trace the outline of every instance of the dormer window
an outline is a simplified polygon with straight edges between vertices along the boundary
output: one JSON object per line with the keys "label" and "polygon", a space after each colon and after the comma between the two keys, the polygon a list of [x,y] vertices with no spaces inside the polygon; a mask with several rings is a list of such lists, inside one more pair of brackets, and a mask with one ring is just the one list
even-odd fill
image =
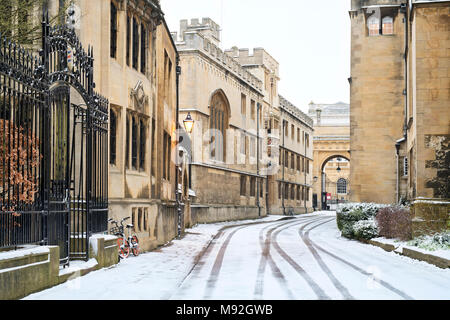
{"label": "dormer window", "polygon": [[375,16],[371,16],[368,20],[369,37],[370,36],[378,36],[380,33],[380,22],[379,18]]}
{"label": "dormer window", "polygon": [[387,16],[382,19],[382,34],[385,35],[391,35],[394,33],[393,26],[393,18],[389,16]]}

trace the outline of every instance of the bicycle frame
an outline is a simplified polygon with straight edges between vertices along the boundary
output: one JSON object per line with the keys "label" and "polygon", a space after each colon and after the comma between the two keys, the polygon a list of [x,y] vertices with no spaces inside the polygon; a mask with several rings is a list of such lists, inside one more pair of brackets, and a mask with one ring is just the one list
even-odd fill
{"label": "bicycle frame", "polygon": [[[131,227],[127,226],[128,232],[128,237],[126,237],[125,232],[125,227],[123,223],[125,221],[131,218],[128,217],[124,218],[120,221],[120,227],[118,223],[118,222],[112,219],[109,220],[113,225],[114,223],[119,232],[115,232],[114,235],[119,236],[121,236],[124,240],[121,245],[120,249],[124,249],[122,248],[127,247],[131,250],[140,248],[139,247],[138,238],[136,234],[131,232],[132,231],[128,229],[134,228],[134,226]],[[137,243],[133,243],[132,239],[135,237],[137,241]],[[122,258],[120,255],[119,253],[119,257]],[[110,233],[111,231],[113,229],[110,229]]]}

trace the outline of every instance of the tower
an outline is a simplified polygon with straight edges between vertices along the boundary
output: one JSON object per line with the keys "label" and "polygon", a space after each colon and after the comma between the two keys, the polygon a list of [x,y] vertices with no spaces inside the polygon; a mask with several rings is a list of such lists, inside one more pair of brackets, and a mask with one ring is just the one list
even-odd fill
{"label": "tower", "polygon": [[404,60],[405,46],[404,34],[405,30],[404,16],[401,11],[401,0],[352,0],[352,7],[349,13],[351,21],[351,56],[350,103],[351,141],[350,146],[352,162],[350,177],[350,183],[352,187],[350,197],[352,201],[391,203],[395,202],[396,186],[396,172],[395,141],[403,137],[404,129],[404,117],[405,64]]}

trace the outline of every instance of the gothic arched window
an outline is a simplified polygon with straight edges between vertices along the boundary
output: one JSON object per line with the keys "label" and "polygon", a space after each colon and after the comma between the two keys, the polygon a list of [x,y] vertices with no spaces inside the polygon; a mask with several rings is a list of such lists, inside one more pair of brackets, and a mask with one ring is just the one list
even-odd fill
{"label": "gothic arched window", "polygon": [[221,161],[225,161],[226,139],[226,131],[228,127],[228,121],[229,117],[228,108],[228,103],[226,98],[224,94],[220,91],[213,95],[211,100],[210,113],[210,121],[211,139],[210,148],[211,159]]}
{"label": "gothic arched window", "polygon": [[380,22],[379,18],[375,16],[371,16],[368,20],[369,37],[370,36],[376,36],[380,34]]}
{"label": "gothic arched window", "polygon": [[385,35],[391,35],[394,33],[393,26],[393,18],[389,16],[387,16],[382,19],[382,34]]}
{"label": "gothic arched window", "polygon": [[337,193],[340,194],[347,194],[347,180],[343,178],[340,178],[337,182]]}

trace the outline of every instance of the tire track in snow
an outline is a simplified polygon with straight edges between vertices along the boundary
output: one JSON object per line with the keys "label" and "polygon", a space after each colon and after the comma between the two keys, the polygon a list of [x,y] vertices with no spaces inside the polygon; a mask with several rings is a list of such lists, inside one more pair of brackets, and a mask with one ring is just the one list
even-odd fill
{"label": "tire track in snow", "polygon": [[[287,224],[283,224],[269,230],[266,234],[266,239],[264,240],[263,234],[266,229],[271,226],[267,226],[260,231],[259,238],[260,244],[262,251],[262,255],[260,261],[254,293],[255,299],[262,299],[264,284],[264,277],[265,269],[268,262],[270,266],[272,271],[273,276],[279,281],[281,286],[286,290],[287,294],[291,300],[296,299],[288,287],[286,279],[281,271],[276,264],[270,252],[271,238],[272,233],[277,229]],[[293,221],[296,223],[292,226],[298,225],[300,221]],[[309,217],[298,217],[302,220]],[[301,221],[302,224],[305,221]],[[320,219],[316,219],[315,221]]]}
{"label": "tire track in snow", "polygon": [[259,265],[258,270],[254,293],[255,299],[262,299],[263,290],[264,286],[264,276],[266,265],[268,262],[272,271],[273,276],[279,281],[282,287],[286,290],[287,294],[291,300],[295,298],[287,285],[286,279],[274,261],[270,253],[270,236],[274,230],[285,225],[286,224],[281,225],[271,229],[266,235],[265,241],[263,235],[265,230],[271,226],[267,226],[260,231],[259,236],[259,240],[262,251]]}
{"label": "tire track in snow", "polygon": [[[219,277],[220,271],[222,267],[224,256],[231,239],[237,231],[250,226],[246,226],[233,231],[230,233],[225,241],[222,245],[217,255],[212,269],[208,278],[204,296],[204,299],[208,299],[211,297],[216,285],[216,283]],[[282,217],[282,219],[271,222],[276,222],[280,223],[280,221],[286,219]],[[293,222],[291,221],[287,223],[281,223],[283,225]]]}
{"label": "tire track in snow", "polygon": [[[372,276],[372,274],[362,269],[348,261],[324,249],[320,246],[315,243],[314,241],[310,240],[311,244],[320,251],[324,252],[326,254],[347,265],[353,269],[366,276]],[[396,288],[385,281],[380,279],[375,279],[379,284],[383,286],[387,289],[395,293],[403,298],[407,300],[414,300],[414,298],[413,298],[404,292]],[[320,224],[310,229],[309,231],[313,230],[322,225],[323,224]],[[324,224],[328,223],[334,220],[334,219],[327,222],[323,223]]]}
{"label": "tire track in snow", "polygon": [[214,248],[218,240],[226,231],[230,229],[237,228],[241,229],[249,227],[256,225],[274,223],[279,222],[285,218],[280,219],[271,221],[265,221],[252,223],[252,222],[240,224],[225,226],[219,230],[217,234],[212,238],[199,254],[197,255],[191,268],[189,271],[180,282],[175,289],[181,289],[172,293],[168,294],[161,300],[170,300],[175,293],[179,294],[180,291],[184,291],[182,287],[185,282],[189,276],[193,276],[198,275],[205,264],[206,258],[210,255]]}
{"label": "tire track in snow", "polygon": [[[293,226],[289,226],[279,230],[272,235],[272,242],[275,249],[276,249],[283,259],[287,261],[301,277],[305,280],[316,295],[320,300],[332,300],[324,291],[311,277],[305,270],[286,253],[279,245],[277,241],[277,237],[279,233]],[[316,219],[319,220],[321,219]]]}
{"label": "tire track in snow", "polygon": [[353,300],[355,299],[350,293],[346,287],[339,281],[328,267],[324,262],[318,253],[312,245],[309,236],[309,232],[314,229],[324,224],[331,222],[336,219],[332,219],[328,220],[319,224],[308,230],[304,233],[306,227],[312,224],[317,221],[313,221],[307,224],[302,226],[299,230],[299,235],[310,251],[315,259],[318,263],[320,267],[328,277],[335,287],[341,294],[345,299],[349,300]]}

